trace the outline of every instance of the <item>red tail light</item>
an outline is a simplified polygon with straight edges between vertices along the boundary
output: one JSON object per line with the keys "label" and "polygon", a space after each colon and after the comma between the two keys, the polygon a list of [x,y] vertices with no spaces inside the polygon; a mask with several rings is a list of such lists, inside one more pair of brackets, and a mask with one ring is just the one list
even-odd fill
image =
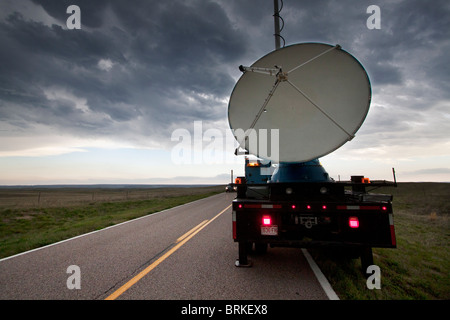
{"label": "red tail light", "polygon": [[271,219],[271,217],[269,216],[263,216],[262,221],[263,225],[270,225],[272,224]]}
{"label": "red tail light", "polygon": [[359,221],[357,217],[350,217],[349,220],[349,227],[352,228],[359,228]]}

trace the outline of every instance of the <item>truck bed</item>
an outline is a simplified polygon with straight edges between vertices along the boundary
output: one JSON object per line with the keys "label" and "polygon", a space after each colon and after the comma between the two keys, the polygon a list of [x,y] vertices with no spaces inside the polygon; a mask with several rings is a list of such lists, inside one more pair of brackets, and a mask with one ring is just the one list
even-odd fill
{"label": "truck bed", "polygon": [[[319,183],[281,183],[254,185],[239,185],[237,196],[233,201],[232,219],[233,225],[233,240],[240,243],[240,251],[245,252],[239,256],[246,255],[244,248],[254,244],[260,247],[269,245],[273,247],[280,246],[302,247],[319,246],[344,246],[366,250],[374,247],[396,248],[396,243],[393,216],[391,195],[369,193],[365,191],[367,186],[351,183],[323,182]],[[369,186],[376,187],[376,183]]]}

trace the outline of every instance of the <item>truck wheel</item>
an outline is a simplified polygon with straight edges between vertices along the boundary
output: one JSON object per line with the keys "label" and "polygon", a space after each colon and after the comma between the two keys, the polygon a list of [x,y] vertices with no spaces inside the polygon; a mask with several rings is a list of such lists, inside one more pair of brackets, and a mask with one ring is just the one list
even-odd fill
{"label": "truck wheel", "polygon": [[367,268],[371,265],[373,265],[373,257],[372,248],[370,247],[365,247],[361,249],[361,260],[362,272],[366,275]]}
{"label": "truck wheel", "polygon": [[268,248],[268,244],[266,243],[255,243],[255,252],[258,254],[264,254],[266,253]]}
{"label": "truck wheel", "polygon": [[251,262],[249,261],[247,256],[248,254],[248,249],[249,245],[248,242],[244,241],[240,241],[238,244],[239,252],[239,256],[235,263],[235,266],[238,267],[249,267],[251,266]]}

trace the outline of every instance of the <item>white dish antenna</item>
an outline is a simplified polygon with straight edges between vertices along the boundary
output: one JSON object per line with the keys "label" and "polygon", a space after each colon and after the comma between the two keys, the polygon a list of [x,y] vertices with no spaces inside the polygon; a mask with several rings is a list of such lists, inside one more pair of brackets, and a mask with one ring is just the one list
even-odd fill
{"label": "white dish antenna", "polygon": [[[238,81],[231,95],[228,108],[229,123],[241,148],[258,157],[276,162],[304,162],[321,157],[335,150],[353,138],[355,134],[362,124],[368,112],[371,98],[371,88],[368,76],[361,64],[354,57],[337,46],[318,43],[304,43],[288,46],[272,52],[261,58],[249,67],[239,67],[244,73]],[[272,134],[278,130],[279,138]],[[263,145],[267,139],[267,145]]]}

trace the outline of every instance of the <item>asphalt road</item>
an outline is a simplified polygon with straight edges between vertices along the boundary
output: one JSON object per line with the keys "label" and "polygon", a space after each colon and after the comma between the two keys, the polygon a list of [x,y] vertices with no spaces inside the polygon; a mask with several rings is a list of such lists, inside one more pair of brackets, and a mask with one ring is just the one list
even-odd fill
{"label": "asphalt road", "polygon": [[[288,300],[303,299],[324,300],[328,298],[301,250],[293,248],[269,248],[267,254],[251,256],[253,268],[236,268],[234,264],[238,251],[237,244],[232,241],[231,228],[231,201],[236,195],[224,193],[115,226],[12,257],[0,260],[0,299],[76,299],[101,300],[105,299],[200,300],[233,300],[237,299],[254,300]],[[79,266],[78,271],[68,271],[69,266]],[[68,278],[70,286],[79,284],[80,288],[68,289]]]}

